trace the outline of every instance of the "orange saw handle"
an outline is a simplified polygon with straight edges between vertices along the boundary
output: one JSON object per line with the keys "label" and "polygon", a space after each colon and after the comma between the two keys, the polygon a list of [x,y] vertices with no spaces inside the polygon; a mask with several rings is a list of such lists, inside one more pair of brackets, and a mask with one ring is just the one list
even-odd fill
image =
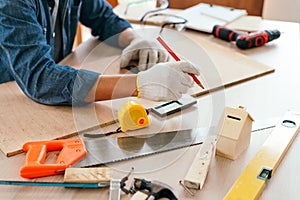
{"label": "orange saw handle", "polygon": [[[65,169],[69,167],[78,161],[87,154],[84,143],[79,137],[75,139],[56,140],[46,141],[28,142],[23,145],[23,151],[27,152],[24,166],[20,170],[20,175],[25,178],[34,178],[53,175],[60,174],[64,173]],[[46,158],[47,152],[51,151],[60,151],[55,164],[44,164]]]}

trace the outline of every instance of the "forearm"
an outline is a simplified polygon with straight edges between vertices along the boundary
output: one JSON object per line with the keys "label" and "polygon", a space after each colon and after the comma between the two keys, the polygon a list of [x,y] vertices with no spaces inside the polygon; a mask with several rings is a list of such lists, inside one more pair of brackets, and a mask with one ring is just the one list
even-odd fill
{"label": "forearm", "polygon": [[86,102],[89,102],[105,100],[114,99],[132,96],[137,96],[137,92],[136,83],[137,75],[135,74],[131,74],[133,75],[100,75],[98,79],[91,90],[88,93],[85,99]]}

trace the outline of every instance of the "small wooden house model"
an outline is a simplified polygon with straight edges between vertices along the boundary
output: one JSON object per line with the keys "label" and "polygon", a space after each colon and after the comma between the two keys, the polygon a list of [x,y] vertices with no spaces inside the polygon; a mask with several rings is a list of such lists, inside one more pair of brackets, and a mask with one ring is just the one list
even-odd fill
{"label": "small wooden house model", "polygon": [[244,107],[240,106],[238,108],[234,108],[226,107],[216,130],[218,137],[216,147],[216,154],[220,156],[228,158],[234,160],[247,148],[250,142],[251,137],[251,133],[253,118],[245,111]]}

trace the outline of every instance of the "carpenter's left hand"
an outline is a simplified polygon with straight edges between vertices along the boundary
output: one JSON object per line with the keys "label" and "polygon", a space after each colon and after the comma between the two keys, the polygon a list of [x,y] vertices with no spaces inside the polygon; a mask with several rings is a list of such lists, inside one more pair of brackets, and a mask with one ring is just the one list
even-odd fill
{"label": "carpenter's left hand", "polygon": [[129,65],[130,61],[134,60],[138,60],[138,67],[140,71],[142,71],[146,70],[156,64],[162,62],[166,62],[169,60],[169,56],[168,52],[161,47],[160,48],[159,44],[154,41],[148,40],[143,39],[143,38],[138,37],[134,39],[133,39],[129,45],[123,50],[121,57],[121,62],[120,67],[123,68]]}

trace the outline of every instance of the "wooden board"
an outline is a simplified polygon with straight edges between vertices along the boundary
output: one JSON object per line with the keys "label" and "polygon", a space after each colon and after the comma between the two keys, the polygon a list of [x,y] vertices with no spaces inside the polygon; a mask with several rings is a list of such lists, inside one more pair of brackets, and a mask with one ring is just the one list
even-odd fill
{"label": "wooden board", "polygon": [[[25,142],[36,140],[45,140],[69,137],[77,135],[80,130],[90,127],[91,124],[86,125],[81,123],[81,127],[76,126],[76,121],[72,112],[72,107],[54,106],[48,106],[39,104],[34,102],[24,95],[15,82],[10,82],[5,84],[0,84],[0,119],[1,123],[0,130],[0,149],[8,156],[10,156],[22,152],[20,149]],[[87,112],[93,108],[94,108],[101,113],[111,113],[111,109],[104,104],[102,105],[95,104],[86,107],[78,108],[78,112]],[[100,121],[104,116],[99,114]]]}
{"label": "wooden board", "polygon": [[203,3],[214,4],[224,6],[226,6],[238,9],[246,9],[249,15],[256,15],[261,16],[264,2],[264,0],[249,1],[245,0],[229,0],[231,1],[225,0],[187,0],[183,1],[177,0],[174,0],[170,1],[170,8],[181,8],[179,9],[187,8],[191,6],[195,5],[199,3]]}
{"label": "wooden board", "polygon": [[111,178],[111,172],[110,168],[106,167],[99,167],[97,168],[67,168],[64,174],[64,182],[67,183],[100,183],[109,182]]}
{"label": "wooden board", "polygon": [[[202,73],[199,78],[207,85],[207,88],[204,90],[198,87],[194,87],[190,94],[197,97],[212,91],[225,89],[226,88],[246,81],[251,80],[270,73],[274,73],[275,69],[271,67],[259,62],[252,59],[236,51],[227,48],[217,43],[215,38],[207,36],[203,37],[203,35],[197,34],[193,32],[188,32],[187,37],[192,38],[192,40],[202,48],[202,56],[198,55],[200,51],[199,47],[194,47],[199,51],[189,51],[189,54],[187,54],[187,59],[192,61],[198,65]],[[182,49],[177,48],[179,52],[182,52]]]}
{"label": "wooden board", "polygon": [[[21,152],[22,145],[27,141],[46,140],[71,137],[86,129],[98,129],[116,122],[118,110],[123,103],[130,100],[138,100],[146,109],[162,102],[155,102],[134,98],[125,98],[112,101],[107,101],[99,102],[84,107],[70,108],[72,107],[50,106],[42,105],[34,102],[24,95],[15,82],[10,82],[0,85],[0,118],[1,122],[0,131],[0,147],[5,155],[11,156]],[[247,57],[230,49],[223,47],[203,38],[200,34],[196,34],[187,32],[183,35],[175,35],[164,32],[163,36],[166,41],[177,54],[182,57],[190,60],[199,65],[201,72],[200,78],[204,83],[207,89],[203,90],[196,85],[188,92],[197,97],[207,94],[211,91],[237,84],[275,71],[274,69]],[[74,66],[101,72],[106,74],[117,73],[129,73],[120,70],[118,66],[120,50],[113,49],[109,50],[104,44],[98,45],[99,41],[93,39],[86,44],[95,47],[92,51],[84,45],[62,62],[64,63],[70,63]],[[156,33],[160,29],[155,29]],[[105,53],[100,49],[105,49]],[[108,55],[108,51],[113,53]],[[151,33],[151,37],[155,36]]]}

